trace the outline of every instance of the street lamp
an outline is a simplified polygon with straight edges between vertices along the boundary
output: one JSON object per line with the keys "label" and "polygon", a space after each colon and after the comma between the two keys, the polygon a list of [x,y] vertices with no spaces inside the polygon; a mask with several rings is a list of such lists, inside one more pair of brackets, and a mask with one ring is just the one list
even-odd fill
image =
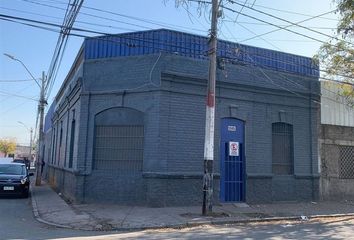
{"label": "street lamp", "polygon": [[23,62],[12,55],[5,53],[4,54],[5,56],[11,59],[20,63],[26,70],[32,78],[37,84],[40,88],[40,97],[38,105],[39,109],[40,120],[39,127],[39,139],[38,150],[36,156],[37,156],[36,165],[36,178],[35,185],[40,187],[41,183],[41,169],[40,165],[41,161],[39,161],[43,159],[42,147],[44,134],[43,133],[44,112],[44,108],[47,103],[46,99],[45,98],[45,93],[46,77],[43,71],[42,74],[41,84],[39,83]]}
{"label": "street lamp", "polygon": [[28,69],[24,63],[20,60],[16,58],[12,55],[5,53],[4,54],[4,55],[11,59],[15,61],[18,61],[26,70],[32,78],[37,84],[40,88],[41,88],[41,87],[37,80],[36,79]]}
{"label": "street lamp", "polygon": [[28,128],[23,122],[19,121],[18,122],[18,123],[24,126],[30,133],[30,143],[29,156],[30,164],[32,160],[32,145],[33,141],[32,140],[33,128]]}

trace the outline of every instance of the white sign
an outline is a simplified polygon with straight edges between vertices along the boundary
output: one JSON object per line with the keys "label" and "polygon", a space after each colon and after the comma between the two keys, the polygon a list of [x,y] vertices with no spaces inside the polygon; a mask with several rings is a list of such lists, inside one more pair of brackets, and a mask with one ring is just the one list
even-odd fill
{"label": "white sign", "polygon": [[228,131],[234,131],[235,133],[236,129],[236,126],[228,126]]}
{"label": "white sign", "polygon": [[239,142],[229,142],[229,156],[239,156]]}

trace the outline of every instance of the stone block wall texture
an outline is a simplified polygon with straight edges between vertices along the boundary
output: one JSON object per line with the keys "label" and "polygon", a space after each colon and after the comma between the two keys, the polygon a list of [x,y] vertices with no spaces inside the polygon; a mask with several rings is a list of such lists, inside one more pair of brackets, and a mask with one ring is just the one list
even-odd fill
{"label": "stone block wall texture", "polygon": [[[354,148],[354,127],[348,127],[332,125],[328,125],[322,124],[320,130],[320,138],[319,143],[320,147],[321,169],[321,176],[320,195],[323,200],[354,200],[354,176],[351,178],[342,178],[340,172],[340,165],[341,158],[340,151],[340,147],[343,146]],[[354,168],[354,158],[351,160],[352,164],[352,168]]]}
{"label": "stone block wall texture", "polygon": [[[204,142],[206,81],[207,76],[208,62],[169,54],[162,53],[142,56],[126,57],[85,61],[83,68],[83,78],[78,101],[79,109],[76,161],[72,170],[76,173],[72,180],[76,189],[67,191],[74,194],[76,201],[91,202],[114,202],[122,204],[160,206],[193,205],[200,204],[202,199],[203,148]],[[318,111],[312,100],[318,100],[319,86],[317,79],[262,69],[257,67],[227,64],[224,70],[218,70],[216,92],[215,150],[214,170],[217,176],[221,175],[219,146],[220,136],[220,120],[225,117],[233,117],[245,121],[246,135],[246,202],[254,203],[278,201],[299,200],[313,200],[313,192],[318,192],[317,175],[317,140],[316,115]],[[124,107],[138,110],[144,114],[144,153],[142,173],[118,175],[113,172],[109,173],[93,170],[94,124],[95,114],[113,107]],[[292,124],[294,129],[294,175],[284,177],[272,175],[271,128],[272,123],[280,121]],[[218,204],[220,183],[216,176],[214,184],[214,202]],[[65,187],[55,177],[49,176],[58,186]],[[57,168],[65,168],[62,164]]]}

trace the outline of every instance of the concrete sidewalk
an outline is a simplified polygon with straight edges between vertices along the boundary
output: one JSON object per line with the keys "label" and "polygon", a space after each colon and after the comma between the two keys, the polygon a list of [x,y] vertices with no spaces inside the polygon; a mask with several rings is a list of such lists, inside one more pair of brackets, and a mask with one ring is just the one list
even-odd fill
{"label": "concrete sidewalk", "polygon": [[32,199],[33,211],[36,219],[42,222],[59,227],[87,230],[134,230],[149,229],[171,227],[186,227],[209,224],[227,224],[245,222],[264,221],[287,220],[307,220],[311,218],[342,216],[354,216],[354,202],[326,202],[294,203],[280,203],[256,205],[238,204],[226,204],[214,206],[213,211],[213,216],[205,217],[201,215],[201,206],[189,207],[174,207],[156,208],[124,206],[109,204],[68,204],[54,191],[44,182],[41,187],[32,186]]}

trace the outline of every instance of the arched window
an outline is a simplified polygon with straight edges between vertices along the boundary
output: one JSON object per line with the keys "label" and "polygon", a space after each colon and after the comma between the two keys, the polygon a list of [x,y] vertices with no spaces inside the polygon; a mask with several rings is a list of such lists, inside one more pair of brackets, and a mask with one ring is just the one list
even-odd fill
{"label": "arched window", "polygon": [[285,123],[278,122],[272,124],[272,170],[273,174],[278,175],[291,175],[294,173],[293,140],[293,126],[289,124]]}
{"label": "arched window", "polygon": [[120,108],[112,108],[104,111],[96,115],[95,120],[95,132],[94,155],[94,160],[93,169],[98,170],[113,171],[118,173],[137,172],[142,171],[143,156],[144,148],[144,122],[143,113],[132,109],[118,107]]}

